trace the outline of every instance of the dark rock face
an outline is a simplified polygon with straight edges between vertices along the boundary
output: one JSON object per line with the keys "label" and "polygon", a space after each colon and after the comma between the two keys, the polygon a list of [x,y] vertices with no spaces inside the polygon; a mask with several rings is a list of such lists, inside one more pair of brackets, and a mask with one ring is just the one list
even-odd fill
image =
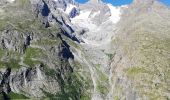
{"label": "dark rock face", "polygon": [[31,41],[31,36],[29,34],[27,37],[26,35],[25,44],[27,46],[29,46]]}
{"label": "dark rock face", "polygon": [[58,56],[64,59],[74,59],[74,57],[69,48],[71,47],[63,40],[62,39],[62,43],[58,46],[59,53]]}
{"label": "dark rock face", "polygon": [[11,71],[10,67],[9,69],[8,67],[5,72],[4,72],[2,76],[2,80],[0,84],[2,86],[0,88],[3,88],[1,89],[2,91],[0,92],[4,91],[2,92],[9,93],[11,90],[9,84],[9,80],[10,76],[9,78]]}
{"label": "dark rock face", "polygon": [[[80,98],[81,93],[80,91],[83,85],[78,85],[79,81],[75,75],[74,77],[74,66],[70,62],[74,62],[74,57],[70,49],[70,45],[63,39],[70,31],[70,34],[73,33],[73,29],[65,22],[64,16],[61,16],[60,13],[58,15],[54,15],[53,10],[58,11],[54,8],[60,6],[65,8],[67,2],[73,3],[73,0],[63,1],[57,2],[45,0],[30,0],[30,2],[18,2],[20,1],[15,2],[17,11],[22,13],[12,15],[13,18],[18,17],[16,21],[10,18],[9,23],[11,24],[4,25],[0,32],[0,67],[2,67],[2,70],[0,70],[0,93],[3,94],[3,98],[8,98],[8,94],[12,92],[15,93],[22,94],[30,98],[40,98],[44,97],[55,98],[62,98],[57,94],[64,94],[71,95],[66,98],[71,98],[74,100],[79,100],[76,98]],[[17,6],[18,5],[22,5],[24,3],[23,5],[27,5],[30,9],[26,9],[22,6]],[[63,29],[62,25],[69,30],[67,31],[59,31]],[[4,6],[10,11],[16,11],[13,9],[7,7],[9,6]],[[67,38],[72,38],[72,36],[68,36]],[[1,56],[1,50],[4,53]],[[61,20],[60,24],[57,20]],[[54,96],[48,96],[48,94],[52,95]],[[70,89],[71,86],[74,90]],[[63,5],[59,5],[62,3],[63,2]],[[23,18],[26,16],[28,18]]]}
{"label": "dark rock face", "polygon": [[73,7],[70,13],[69,12],[69,17],[72,18],[73,18],[79,14],[80,13],[78,9],[74,7],[74,9]]}
{"label": "dark rock face", "polygon": [[44,3],[43,7],[40,12],[41,12],[42,16],[48,16],[50,12],[50,10],[48,6],[45,2],[42,3]]}
{"label": "dark rock face", "polygon": [[[59,1],[61,0],[55,1],[49,1],[43,0],[45,1],[37,2],[36,7],[37,14],[41,19],[41,15],[42,17],[43,15],[42,22],[45,26],[46,27],[50,27],[50,23],[54,23],[59,24],[60,28],[61,27],[65,34],[67,36],[73,40],[79,42],[79,40],[74,36],[75,30],[73,26],[71,25],[70,20],[69,18],[74,17],[80,13],[78,8],[73,8],[70,13],[68,17],[62,13],[59,9],[60,7],[64,12],[67,8],[67,7],[69,4],[76,5],[74,1],[72,0],[63,0]],[[39,14],[39,13],[41,13],[40,17]],[[58,14],[58,16],[55,15]]]}

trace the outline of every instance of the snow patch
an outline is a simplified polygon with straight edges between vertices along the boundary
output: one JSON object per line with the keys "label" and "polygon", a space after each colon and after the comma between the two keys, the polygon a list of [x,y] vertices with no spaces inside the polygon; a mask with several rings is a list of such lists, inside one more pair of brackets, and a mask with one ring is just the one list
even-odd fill
{"label": "snow patch", "polygon": [[65,13],[69,15],[69,13],[73,10],[71,9],[76,8],[76,6],[71,4],[68,4],[66,9],[65,12]]}
{"label": "snow patch", "polygon": [[16,0],[7,0],[8,2],[12,3]]}
{"label": "snow patch", "polygon": [[83,20],[84,19],[88,19],[90,15],[91,11],[80,11],[80,15],[75,17],[74,19]]}
{"label": "snow patch", "polygon": [[111,14],[110,19],[113,23],[117,23],[120,19],[121,12],[120,8],[121,10],[121,7],[115,7],[110,4],[108,4],[109,9],[110,7]]}
{"label": "snow patch", "polygon": [[100,11],[94,13],[89,17],[93,18],[97,15],[100,14]]}
{"label": "snow patch", "polygon": [[[99,46],[101,45],[97,42],[88,40],[89,39],[82,38],[82,39],[85,43],[86,44],[91,45],[95,47]],[[83,42],[82,44],[84,44]]]}
{"label": "snow patch", "polygon": [[93,23],[89,17],[91,13],[91,11],[80,11],[80,14],[74,18],[71,19],[71,21],[74,25],[78,25],[78,26],[83,28],[87,28],[90,30],[88,31],[93,31],[98,28],[97,27],[94,23],[93,25]]}
{"label": "snow patch", "polygon": [[[101,9],[94,11],[94,9],[81,9],[80,14],[76,16],[73,18],[71,18],[71,23],[77,27],[78,29],[80,28],[88,30],[85,34],[83,34],[81,38],[85,43],[86,44],[94,46],[106,45],[104,44],[110,43],[115,34],[115,32],[114,34],[116,24],[118,23],[121,17],[121,11],[122,7],[114,7],[113,5],[109,4],[107,4],[110,10],[110,16],[106,17],[105,18],[107,19],[100,24],[96,23],[96,19],[98,21],[100,18],[101,17],[102,19],[105,15],[101,14],[103,13]],[[98,18],[99,16],[99,19]]]}

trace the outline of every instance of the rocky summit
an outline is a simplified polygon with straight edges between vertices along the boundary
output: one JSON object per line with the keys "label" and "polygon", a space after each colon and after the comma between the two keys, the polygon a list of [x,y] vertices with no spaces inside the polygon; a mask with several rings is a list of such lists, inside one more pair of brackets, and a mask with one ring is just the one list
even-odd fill
{"label": "rocky summit", "polygon": [[120,6],[115,6],[105,3],[101,0],[91,0],[84,4],[80,4],[73,0],[0,0],[0,100],[67,100],[170,100],[170,8],[166,6],[157,0],[134,0],[132,4]]}

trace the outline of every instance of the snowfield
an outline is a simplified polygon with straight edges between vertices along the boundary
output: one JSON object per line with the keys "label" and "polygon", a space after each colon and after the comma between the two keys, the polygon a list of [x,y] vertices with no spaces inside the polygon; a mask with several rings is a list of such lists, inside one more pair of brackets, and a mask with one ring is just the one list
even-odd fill
{"label": "snowfield", "polygon": [[[108,11],[110,12],[103,12],[102,9],[96,10],[93,9],[95,8],[87,9],[85,8],[80,10],[80,14],[71,19],[71,23],[77,27],[77,28],[81,28],[88,29],[88,30],[82,38],[86,44],[93,45],[93,43],[97,46],[101,45],[106,44],[111,41],[111,39],[114,35],[114,31],[116,23],[119,22],[119,21],[121,17],[121,7],[115,7],[110,4],[105,5],[107,6],[109,10]],[[103,17],[105,13],[110,13],[110,16],[106,17]],[[104,21],[100,20],[100,16],[101,18],[105,18]],[[101,21],[101,23],[99,24],[96,22]]]}
{"label": "snowfield", "polygon": [[72,10],[74,8],[78,8],[74,5],[70,4],[68,4],[66,9],[65,12],[65,13],[69,15],[69,14]]}
{"label": "snowfield", "polygon": [[120,7],[115,7],[110,4],[108,4],[109,9],[110,7],[111,15],[110,19],[113,23],[117,23],[120,19],[121,14],[120,9]]}
{"label": "snowfield", "polygon": [[71,19],[71,23],[72,21],[73,25],[77,25],[79,27],[89,29],[87,30],[92,31],[98,28],[97,27],[94,23],[93,23],[89,17],[91,13],[91,11],[80,11],[80,14],[74,18]]}
{"label": "snowfield", "polygon": [[12,3],[16,0],[7,0],[8,2]]}

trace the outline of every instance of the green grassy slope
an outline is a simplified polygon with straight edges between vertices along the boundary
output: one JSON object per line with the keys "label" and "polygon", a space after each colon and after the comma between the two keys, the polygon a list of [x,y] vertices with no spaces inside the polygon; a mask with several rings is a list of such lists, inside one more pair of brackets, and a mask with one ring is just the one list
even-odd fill
{"label": "green grassy slope", "polygon": [[121,28],[119,29],[116,40],[115,40],[121,51],[123,59],[125,58],[126,59],[125,64],[122,64],[123,69],[122,69],[125,74],[126,72],[126,77],[131,83],[136,93],[142,98],[146,98],[150,100],[166,100],[170,99],[169,95],[170,91],[169,92],[170,86],[169,81],[170,73],[169,75],[170,69],[170,28],[169,30],[170,24],[170,18],[170,14],[168,9],[163,6],[158,4],[159,3],[153,3],[155,4],[147,5],[142,5],[138,7],[136,5],[132,5],[127,10],[131,12],[125,12],[127,13],[123,15],[123,19],[119,24]]}

